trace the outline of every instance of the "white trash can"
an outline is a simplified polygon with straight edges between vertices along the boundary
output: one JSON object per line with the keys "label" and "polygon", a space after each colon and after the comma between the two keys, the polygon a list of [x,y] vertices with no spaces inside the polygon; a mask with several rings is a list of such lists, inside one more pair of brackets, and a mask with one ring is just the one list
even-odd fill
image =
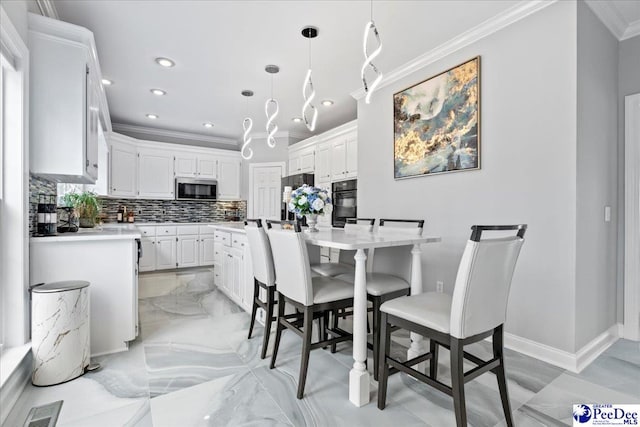
{"label": "white trash can", "polygon": [[32,286],[32,319],[31,326],[33,361],[32,383],[36,386],[46,386],[58,384],[71,380],[85,373],[90,361],[89,294],[89,281],[62,281]]}

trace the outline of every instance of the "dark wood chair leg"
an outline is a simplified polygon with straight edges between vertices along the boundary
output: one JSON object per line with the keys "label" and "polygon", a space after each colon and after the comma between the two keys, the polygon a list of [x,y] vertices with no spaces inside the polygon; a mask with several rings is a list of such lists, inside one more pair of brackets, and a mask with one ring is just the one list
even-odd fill
{"label": "dark wood chair leg", "polygon": [[378,408],[382,410],[385,408],[386,404],[387,382],[389,373],[389,367],[386,361],[386,357],[390,352],[390,329],[387,320],[387,313],[382,313],[380,317],[379,329],[380,333],[379,353],[377,357],[378,361],[378,370],[379,374],[378,385]]}
{"label": "dark wood chair leg", "polygon": [[493,338],[493,350],[494,358],[498,358],[500,361],[500,365],[493,370],[497,377],[498,385],[501,399],[506,422],[508,427],[513,427],[513,419],[508,394],[505,370],[504,366],[503,335],[503,324],[494,329]]}
{"label": "dark wood chair leg", "polygon": [[303,398],[306,379],[311,348],[311,347],[313,316],[313,312],[311,307],[305,307],[303,325],[303,346],[301,360],[297,398],[302,399]]}
{"label": "dark wood chair leg", "polygon": [[274,304],[275,296],[275,291],[274,286],[267,287],[266,313],[264,333],[262,350],[261,351],[261,359],[265,359],[267,351],[273,315]]}
{"label": "dark wood chair leg", "polygon": [[270,369],[274,369],[281,336],[282,332],[285,327],[286,326],[279,321],[284,318],[285,313],[285,302],[283,294],[278,294],[278,317],[276,321],[276,333],[273,352],[270,364]]}
{"label": "dark wood chair leg", "polygon": [[380,310],[381,302],[381,297],[372,297],[373,313],[373,352],[374,374],[374,379],[378,381],[379,375],[379,367],[378,358],[380,349],[381,331],[380,327],[381,323],[381,314]]}
{"label": "dark wood chair leg", "polygon": [[259,287],[257,279],[254,278],[254,290],[252,302],[252,309],[250,325],[248,333],[248,339],[250,339],[252,334],[252,332],[255,322],[256,315],[258,306],[255,299],[259,297]]}
{"label": "dark wood chair leg", "polygon": [[[338,322],[339,318],[337,309],[331,312],[331,325],[332,329],[336,329],[338,326]],[[336,353],[337,345],[332,343],[331,348],[331,353]]]}
{"label": "dark wood chair leg", "polygon": [[452,337],[450,345],[451,374],[452,382],[452,395],[454,402],[454,409],[457,427],[467,427],[464,385],[463,349],[462,341]]}
{"label": "dark wood chair leg", "polygon": [[430,368],[429,375],[433,380],[437,380],[438,358],[439,347],[437,342],[433,339],[430,339],[430,352],[432,355],[430,362]]}

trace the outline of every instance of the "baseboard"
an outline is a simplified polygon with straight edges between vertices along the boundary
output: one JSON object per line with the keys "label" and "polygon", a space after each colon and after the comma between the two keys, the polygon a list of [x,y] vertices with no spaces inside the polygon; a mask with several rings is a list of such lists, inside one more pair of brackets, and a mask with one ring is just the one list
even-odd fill
{"label": "baseboard", "polygon": [[19,362],[13,371],[6,380],[0,389],[0,419],[0,425],[3,425],[11,411],[31,377],[32,365],[32,352],[29,350],[23,358]]}
{"label": "baseboard", "polygon": [[573,353],[562,350],[531,340],[515,335],[509,333],[505,333],[504,338],[505,347],[542,361],[546,362],[558,367],[577,373],[581,371],[613,344],[621,336],[622,324],[615,324],[594,339],[578,351]]}

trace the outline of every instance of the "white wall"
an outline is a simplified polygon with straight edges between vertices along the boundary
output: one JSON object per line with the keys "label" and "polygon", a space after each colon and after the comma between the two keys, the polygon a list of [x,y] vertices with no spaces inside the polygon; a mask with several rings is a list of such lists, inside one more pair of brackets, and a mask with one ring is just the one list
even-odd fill
{"label": "white wall", "polygon": [[[617,179],[618,41],[584,2],[578,2],[578,27],[577,50],[578,54],[577,109],[577,224],[576,247],[577,254],[576,275],[576,351],[616,323]],[[612,220],[608,224],[604,220],[604,206],[612,207]]]}
{"label": "white wall", "polygon": [[16,29],[25,44],[28,45],[28,19],[27,15],[28,9],[28,2],[24,0],[5,0],[1,3],[3,8],[9,17],[13,25]]}
{"label": "white wall", "polygon": [[[514,278],[506,326],[507,332],[573,353],[575,336],[576,133],[576,5],[572,2],[559,2],[508,27],[454,53],[381,90],[373,96],[371,105],[358,102],[359,215],[366,217],[423,218],[427,220],[425,234],[442,236],[443,242],[438,246],[423,248],[424,289],[435,290],[436,280],[444,280],[446,292],[451,293],[458,263],[472,224],[503,223],[528,223],[529,228]],[[394,181],[393,176],[393,93],[403,89],[476,56],[481,55],[481,170]]]}
{"label": "white wall", "polygon": [[624,259],[624,158],[624,137],[624,99],[626,95],[640,93],[640,35],[620,42],[618,46],[619,57],[618,102],[618,166],[618,190],[617,194],[618,200],[618,241],[617,250],[618,254],[617,283],[617,322],[623,322]]}
{"label": "white wall", "polygon": [[254,163],[277,162],[283,162],[287,163],[288,159],[288,155],[289,137],[278,137],[276,140],[276,146],[272,149],[267,146],[266,139],[262,138],[253,138],[252,142],[250,145],[254,154],[251,160],[242,160],[242,174],[241,197],[244,200],[248,200],[249,196],[249,164]]}

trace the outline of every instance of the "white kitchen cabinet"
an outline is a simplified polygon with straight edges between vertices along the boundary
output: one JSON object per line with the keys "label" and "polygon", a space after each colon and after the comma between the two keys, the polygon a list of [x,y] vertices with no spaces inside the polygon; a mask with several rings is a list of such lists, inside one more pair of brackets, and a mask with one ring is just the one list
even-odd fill
{"label": "white kitchen cabinet", "polygon": [[327,142],[319,144],[317,149],[315,163],[316,161],[315,176],[315,183],[317,186],[324,187],[330,186],[331,180],[331,144]]}
{"label": "white kitchen cabinet", "polygon": [[174,181],[173,158],[172,154],[168,151],[143,148],[138,148],[138,196],[142,198],[165,199],[174,199]]}
{"label": "white kitchen cabinet", "polygon": [[200,245],[199,254],[199,265],[204,266],[211,265],[215,265],[215,247],[214,240],[213,236],[209,235],[201,235],[199,245]]}
{"label": "white kitchen cabinet", "polygon": [[142,252],[142,256],[139,260],[139,269],[141,272],[152,271],[156,270],[156,259],[155,242],[155,238],[145,238],[141,238]]}
{"label": "white kitchen cabinet", "polygon": [[240,160],[232,158],[220,158],[218,161],[218,199],[225,200],[236,200],[240,198],[241,162]]}
{"label": "white kitchen cabinet", "polygon": [[169,269],[173,269],[177,267],[177,237],[173,236],[157,236],[155,245],[156,249],[156,270]]}
{"label": "white kitchen cabinet", "polygon": [[184,267],[194,267],[199,265],[200,258],[199,257],[199,236],[197,235],[192,235],[178,236],[177,241],[177,267],[181,268]]}
{"label": "white kitchen cabinet", "polygon": [[292,175],[302,173],[313,173],[315,168],[315,146],[311,146],[300,149],[289,151],[289,175]]}
{"label": "white kitchen cabinet", "polygon": [[197,177],[203,179],[216,179],[218,175],[218,160],[215,156],[202,155],[198,155],[197,160]]}
{"label": "white kitchen cabinet", "polygon": [[194,153],[184,152],[179,152],[174,154],[174,169],[176,177],[196,177],[197,173],[197,157]]}
{"label": "white kitchen cabinet", "polygon": [[127,144],[122,144],[117,142],[112,137],[110,145],[110,180],[110,193],[112,196],[127,197],[135,197],[137,194],[137,153],[135,147]]}
{"label": "white kitchen cabinet", "polygon": [[100,107],[103,94],[100,71],[95,52],[92,33],[84,28],[29,13],[29,40],[30,62],[29,66],[30,148],[30,172],[56,182],[94,184],[98,176],[98,125],[101,113]]}
{"label": "white kitchen cabinet", "polygon": [[357,178],[357,172],[358,168],[357,165],[358,157],[357,153],[358,145],[357,136],[355,133],[348,136],[346,142],[346,163],[345,178]]}
{"label": "white kitchen cabinet", "polygon": [[249,247],[247,239],[245,234],[241,232],[233,232],[223,231],[216,228],[213,247],[214,251],[214,278],[216,285],[220,289],[232,300],[247,311],[251,311],[253,292],[253,274]]}
{"label": "white kitchen cabinet", "polygon": [[332,181],[338,181],[357,177],[357,136],[354,132],[339,137],[333,140],[331,147],[331,177]]}

